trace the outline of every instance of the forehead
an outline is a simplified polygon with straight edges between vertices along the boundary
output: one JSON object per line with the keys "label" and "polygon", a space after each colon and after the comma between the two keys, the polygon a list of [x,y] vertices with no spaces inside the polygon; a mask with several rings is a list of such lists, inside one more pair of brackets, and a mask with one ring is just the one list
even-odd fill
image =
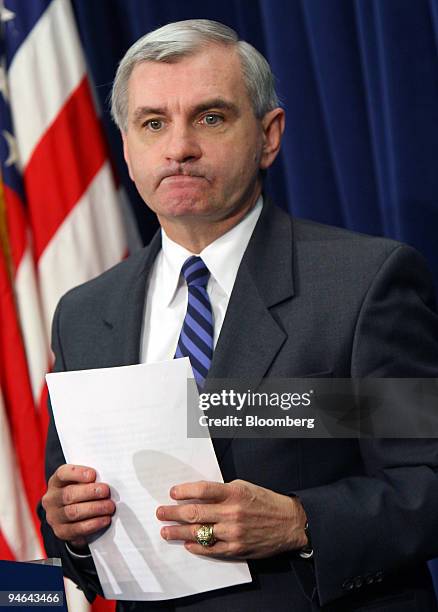
{"label": "forehead", "polygon": [[159,62],[142,62],[134,67],[128,85],[129,106],[130,112],[139,106],[157,106],[177,104],[195,105],[204,99],[222,97],[243,102],[249,102],[248,96],[242,74],[242,69],[240,59],[235,48],[223,45],[209,45],[194,54],[183,58],[173,63]]}

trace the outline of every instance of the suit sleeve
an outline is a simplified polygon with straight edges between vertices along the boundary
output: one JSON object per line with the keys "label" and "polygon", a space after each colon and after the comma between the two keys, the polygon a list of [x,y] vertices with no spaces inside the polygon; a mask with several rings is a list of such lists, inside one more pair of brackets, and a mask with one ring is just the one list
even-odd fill
{"label": "suit sleeve", "polygon": [[[358,441],[364,465],[364,475],[342,479],[327,485],[294,492],[301,500],[307,514],[314,553],[314,571],[319,603],[323,605],[350,593],[359,591],[363,593],[377,582],[382,582],[399,568],[423,562],[438,554],[438,439],[363,439]],[[356,378],[371,377],[438,377],[438,316],[435,310],[432,282],[423,258],[410,247],[398,246],[386,259],[368,289],[356,322],[351,357],[351,376]]]}
{"label": "suit sleeve", "polygon": [[[46,520],[45,512],[40,501],[37,511],[41,522],[41,531],[48,557],[61,557],[64,575],[72,580],[84,593],[90,602],[94,599],[96,594],[103,594],[96,572],[92,558],[76,559],[68,552],[63,541],[59,540]],[[45,468],[47,481],[59,466],[66,463],[55,426],[53,415],[49,400],[48,407],[50,416],[46,447],[46,461]],[[62,306],[62,299],[55,312],[52,328],[52,346],[55,356],[54,372],[64,371],[66,367],[62,351],[59,330]]]}

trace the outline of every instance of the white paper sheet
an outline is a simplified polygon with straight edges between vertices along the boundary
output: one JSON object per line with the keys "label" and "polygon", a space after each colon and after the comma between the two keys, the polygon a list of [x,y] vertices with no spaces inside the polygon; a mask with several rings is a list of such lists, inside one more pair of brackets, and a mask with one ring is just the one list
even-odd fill
{"label": "white paper sheet", "polygon": [[105,596],[111,599],[138,600],[158,600],[175,598],[252,581],[247,563],[216,560],[196,556],[185,550],[183,543],[166,541],[161,538],[160,529],[164,524],[154,516],[158,506],[174,503],[169,496],[170,487],[178,483],[202,480],[223,481],[210,438],[188,439],[186,434],[187,408],[187,379],[193,377],[188,359],[176,359],[172,361],[123,367],[47,374],[47,379],[57,430],[67,462],[93,467],[97,470],[98,480],[109,484],[117,508],[110,528],[89,544]]}

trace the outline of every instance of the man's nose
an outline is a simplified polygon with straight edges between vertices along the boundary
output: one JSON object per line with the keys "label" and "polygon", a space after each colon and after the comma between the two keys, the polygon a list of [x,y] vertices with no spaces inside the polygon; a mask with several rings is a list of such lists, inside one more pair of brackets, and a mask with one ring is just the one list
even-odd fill
{"label": "man's nose", "polygon": [[167,159],[180,163],[197,160],[201,157],[201,148],[195,133],[195,128],[187,125],[174,125],[169,131],[169,136],[165,153]]}

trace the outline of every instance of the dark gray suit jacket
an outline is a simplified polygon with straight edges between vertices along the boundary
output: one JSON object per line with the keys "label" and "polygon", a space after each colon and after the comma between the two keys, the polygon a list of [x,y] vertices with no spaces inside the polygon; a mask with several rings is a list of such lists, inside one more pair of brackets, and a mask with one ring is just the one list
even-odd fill
{"label": "dark gray suit jacket", "polygon": [[[238,477],[282,493],[299,495],[307,513],[315,555],[313,561],[303,561],[294,552],[250,563],[254,583],[160,604],[120,603],[119,610],[145,610],[149,609],[218,611],[269,610],[304,612],[321,609],[334,611],[371,610],[407,612],[436,610],[425,561],[438,554],[438,443],[434,440],[235,439],[214,441],[225,482]],[[270,204],[265,206],[240,266],[210,371],[210,377],[246,378],[319,376],[324,374],[339,377],[438,377],[438,323],[431,280],[422,257],[411,248],[395,242],[291,218]],[[147,248],[92,281],[69,292],[60,302],[53,323],[53,343],[57,371],[117,366],[138,363],[147,276],[161,243],[158,234]],[[74,562],[48,526],[41,508],[42,530],[48,553],[63,559],[65,573],[80,585],[90,599],[100,588],[89,564]],[[65,460],[52,421],[47,446],[47,477]]]}

